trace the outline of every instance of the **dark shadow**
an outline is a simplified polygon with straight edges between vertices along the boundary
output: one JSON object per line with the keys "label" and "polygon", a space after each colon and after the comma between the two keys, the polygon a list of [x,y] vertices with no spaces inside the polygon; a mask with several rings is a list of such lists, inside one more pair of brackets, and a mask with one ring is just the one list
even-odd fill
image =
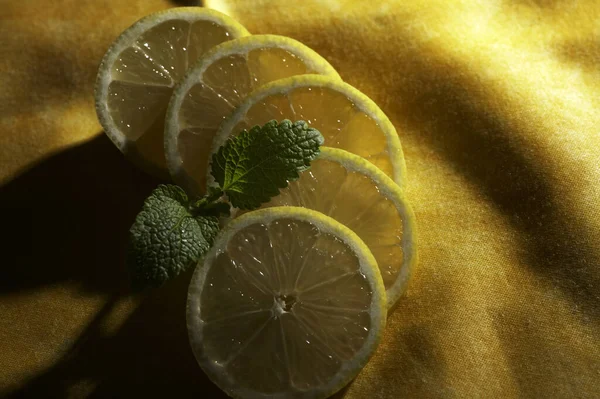
{"label": "dark shadow", "polygon": [[204,6],[203,1],[201,0],[171,0],[171,1],[174,5],[175,6],[179,7],[186,6]]}
{"label": "dark shadow", "polygon": [[[600,386],[597,382],[599,360],[595,358],[593,353],[585,353],[583,349],[561,341],[560,334],[553,340],[548,340],[546,332],[529,314],[524,314],[520,308],[509,309],[497,313],[494,318],[496,330],[502,346],[502,352],[505,356],[513,372],[513,377],[519,390],[519,397],[535,399],[540,398],[573,397],[600,397]],[[515,331],[519,331],[519,340],[514,339]],[[546,317],[546,322],[551,319]]]}
{"label": "dark shadow", "polygon": [[159,182],[136,169],[135,170],[103,133],[92,140],[59,153],[44,160],[0,188],[0,218],[5,234],[3,238],[3,261],[0,267],[0,296],[65,281],[75,281],[84,291],[106,293],[128,290],[128,278],[124,263],[128,231],[145,198]]}
{"label": "dark shadow", "polygon": [[330,399],[343,399],[346,395],[352,385],[354,381],[354,380],[352,381],[339,391],[333,395],[328,398]]}
{"label": "dark shadow", "polygon": [[9,236],[5,235],[3,244],[4,260],[0,269],[0,295],[19,293],[57,283],[74,282],[86,293],[104,294],[110,298],[63,358],[10,394],[9,397],[53,398],[76,397],[106,398],[159,397],[201,397],[205,394],[215,398],[226,398],[204,375],[193,357],[188,343],[185,319],[185,305],[190,272],[161,288],[140,296],[141,304],[115,333],[106,333],[107,320],[119,300],[130,294],[128,275],[124,263],[128,231],[145,198],[159,182],[132,167],[105,135],[101,134],[92,140],[48,158],[0,188],[0,219]]}
{"label": "dark shadow", "polygon": [[[388,356],[383,366],[379,371],[380,379],[387,381],[394,381],[393,385],[387,383],[385,397],[413,397],[444,398],[453,396],[454,392],[450,388],[445,386],[445,371],[447,366],[444,360],[436,351],[436,344],[427,328],[411,327],[397,330],[394,336],[395,346],[394,355],[399,357],[393,358]],[[403,367],[397,366],[400,357]]]}
{"label": "dark shadow", "polygon": [[205,397],[221,399],[228,397],[211,383],[196,363],[188,343],[185,315],[187,288],[191,276],[189,272],[160,288],[145,295],[141,304],[114,334],[107,333],[103,325],[118,299],[114,296],[95,317],[66,355],[54,365],[9,394],[6,398],[55,398],[76,397],[99,398],[194,398]]}
{"label": "dark shadow", "polygon": [[508,0],[508,4],[513,5],[520,5],[532,7],[536,7],[542,9],[553,9],[559,6],[565,0]]}
{"label": "dark shadow", "polygon": [[585,38],[581,38],[576,41],[570,41],[562,44],[558,49],[558,56],[563,60],[569,62],[586,70],[589,71],[598,73],[598,66],[600,63],[600,38],[596,37],[589,37]]}

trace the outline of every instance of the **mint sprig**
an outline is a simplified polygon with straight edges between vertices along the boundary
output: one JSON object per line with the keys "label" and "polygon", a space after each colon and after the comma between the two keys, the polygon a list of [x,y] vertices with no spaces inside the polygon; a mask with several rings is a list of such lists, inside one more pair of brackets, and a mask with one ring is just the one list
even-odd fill
{"label": "mint sprig", "polygon": [[230,199],[232,205],[241,209],[254,209],[267,202],[291,181],[299,178],[299,173],[309,168],[310,164],[319,154],[319,147],[325,141],[319,131],[310,127],[303,121],[292,122],[284,119],[280,124],[273,120],[261,127],[256,126],[228,140],[212,158],[211,172],[218,186],[210,187],[203,198],[191,200],[181,188],[175,185],[161,185],[147,198],[130,231],[130,243],[128,261],[134,287],[139,288],[157,287],[197,264],[198,260],[210,249],[219,230],[219,216],[229,215],[230,205],[224,198]]}

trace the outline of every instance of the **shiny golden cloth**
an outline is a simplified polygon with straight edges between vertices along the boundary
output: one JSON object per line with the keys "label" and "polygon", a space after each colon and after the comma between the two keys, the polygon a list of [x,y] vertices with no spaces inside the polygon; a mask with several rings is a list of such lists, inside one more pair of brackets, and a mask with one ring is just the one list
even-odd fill
{"label": "shiny golden cloth", "polygon": [[[315,49],[331,62],[343,79],[369,95],[392,120],[402,141],[410,179],[407,191],[419,223],[420,264],[408,292],[390,318],[383,342],[374,358],[344,393],[345,398],[457,397],[466,398],[600,398],[600,60],[600,2],[556,0],[492,0],[488,1],[212,0],[206,4],[234,16],[252,32],[289,35]],[[143,15],[174,5],[160,0],[51,1],[3,1],[0,16],[0,212],[3,234],[0,266],[0,392],[26,393],[34,397],[157,397],[223,397],[197,367],[188,346],[184,322],[187,276],[159,290],[136,297],[129,294],[123,259],[128,228],[155,181],[132,168],[102,134],[94,112],[92,94],[96,68],[106,48],[122,30]]]}

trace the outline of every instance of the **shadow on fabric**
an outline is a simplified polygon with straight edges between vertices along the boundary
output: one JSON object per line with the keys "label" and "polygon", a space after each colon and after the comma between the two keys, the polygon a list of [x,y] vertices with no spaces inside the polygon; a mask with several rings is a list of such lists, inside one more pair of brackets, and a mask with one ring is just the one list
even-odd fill
{"label": "shadow on fabric", "polygon": [[9,398],[32,397],[58,398],[71,397],[108,398],[200,397],[223,398],[228,397],[212,384],[197,365],[188,343],[185,315],[186,295],[191,273],[187,273],[161,288],[153,291],[144,297],[140,305],[114,333],[107,332],[105,327],[106,319],[116,305],[117,297],[113,296],[95,316],[65,356],[48,369],[41,373],[7,396]]}
{"label": "shadow on fabric", "polygon": [[0,188],[0,216],[5,231],[9,232],[3,244],[3,263],[0,267],[0,296],[34,289],[64,281],[76,282],[84,292],[99,293],[113,293],[126,287],[128,278],[125,268],[124,261],[128,231],[145,198],[159,182],[133,168],[103,133],[90,141],[59,153],[43,161]]}
{"label": "shadow on fabric", "polygon": [[198,366],[189,347],[185,322],[185,305],[190,272],[161,288],[139,296],[140,304],[116,331],[106,332],[118,301],[131,295],[124,262],[128,230],[146,197],[159,182],[137,170],[129,164],[103,133],[94,139],[48,158],[0,188],[0,216],[4,229],[10,233],[3,245],[4,261],[0,267],[0,296],[20,294],[60,283],[72,283],[85,294],[104,295],[108,300],[65,355],[52,366],[10,393],[8,397],[198,397],[211,393],[210,397],[225,397],[204,375]]}
{"label": "shadow on fabric", "polygon": [[202,0],[172,0],[171,2],[176,6],[180,7],[185,6],[204,6]]}

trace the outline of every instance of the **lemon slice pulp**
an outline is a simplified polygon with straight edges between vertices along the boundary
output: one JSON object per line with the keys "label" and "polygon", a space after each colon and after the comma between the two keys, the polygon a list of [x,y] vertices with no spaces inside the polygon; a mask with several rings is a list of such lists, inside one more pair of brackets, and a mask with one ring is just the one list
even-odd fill
{"label": "lemon slice pulp", "polygon": [[266,397],[277,398],[325,398],[340,389],[355,377],[373,353],[379,341],[386,319],[385,290],[373,256],[365,245],[354,233],[334,220],[315,211],[293,207],[273,207],[244,214],[230,223],[221,233],[202,264],[196,269],[189,288],[187,316],[191,346],[201,367],[218,386],[233,397],[246,398]]}

